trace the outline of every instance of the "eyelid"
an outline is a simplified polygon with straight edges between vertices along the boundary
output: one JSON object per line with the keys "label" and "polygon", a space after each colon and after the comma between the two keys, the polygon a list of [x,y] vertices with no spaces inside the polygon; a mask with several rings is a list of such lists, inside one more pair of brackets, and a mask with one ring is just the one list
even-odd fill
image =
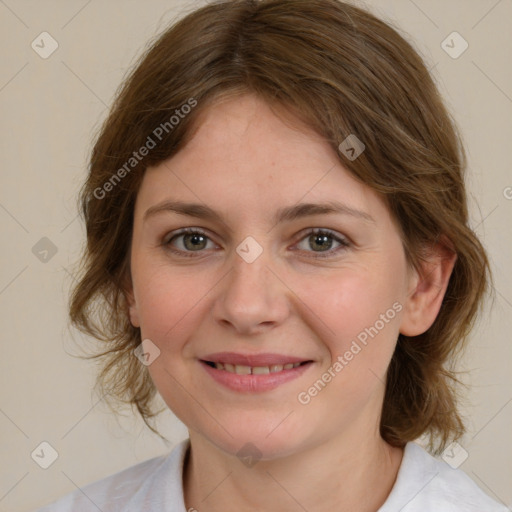
{"label": "eyelid", "polygon": [[163,244],[168,244],[172,240],[177,237],[181,235],[190,234],[199,234],[209,238],[211,240],[212,238],[207,231],[202,228],[192,227],[183,228],[169,232],[164,238]]}

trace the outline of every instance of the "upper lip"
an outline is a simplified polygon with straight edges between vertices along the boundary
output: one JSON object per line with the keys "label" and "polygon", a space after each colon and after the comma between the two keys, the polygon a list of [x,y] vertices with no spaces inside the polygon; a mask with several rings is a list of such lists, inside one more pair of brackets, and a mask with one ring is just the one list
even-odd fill
{"label": "upper lip", "polygon": [[272,353],[248,354],[229,352],[219,352],[217,353],[210,354],[201,358],[204,361],[216,363],[225,363],[235,365],[242,365],[254,367],[276,365],[283,365],[291,363],[302,363],[311,359],[295,356]]}

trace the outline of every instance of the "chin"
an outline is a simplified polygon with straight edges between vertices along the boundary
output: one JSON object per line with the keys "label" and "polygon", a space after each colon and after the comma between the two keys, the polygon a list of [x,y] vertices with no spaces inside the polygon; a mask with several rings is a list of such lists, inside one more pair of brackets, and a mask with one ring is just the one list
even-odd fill
{"label": "chin", "polygon": [[308,436],[299,428],[292,424],[284,425],[288,420],[279,425],[283,419],[282,415],[277,421],[262,421],[258,422],[254,419],[250,421],[241,421],[226,423],[226,427],[231,436],[222,427],[213,431],[209,428],[202,430],[201,435],[218,448],[228,454],[243,459],[248,456],[259,460],[272,460],[286,457],[305,449],[307,445],[313,442],[312,436]]}

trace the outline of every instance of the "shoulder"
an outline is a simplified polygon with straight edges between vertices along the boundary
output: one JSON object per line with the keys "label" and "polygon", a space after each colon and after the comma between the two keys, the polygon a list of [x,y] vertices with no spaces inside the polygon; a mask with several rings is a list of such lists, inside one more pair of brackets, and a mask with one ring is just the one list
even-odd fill
{"label": "shoulder", "polygon": [[34,512],[96,512],[100,510],[104,512],[124,512],[140,510],[151,511],[169,511],[180,510],[179,505],[183,502],[182,477],[183,461],[189,445],[189,438],[176,445],[169,454],[160,456],[147,460],[83,487]]}
{"label": "shoulder", "polygon": [[394,486],[391,493],[379,512],[395,512],[399,510],[406,512],[483,512],[509,512],[508,508],[495,501],[481,490],[473,480],[462,470],[453,468],[445,462],[436,459],[419,445],[411,442],[406,445],[401,466]]}

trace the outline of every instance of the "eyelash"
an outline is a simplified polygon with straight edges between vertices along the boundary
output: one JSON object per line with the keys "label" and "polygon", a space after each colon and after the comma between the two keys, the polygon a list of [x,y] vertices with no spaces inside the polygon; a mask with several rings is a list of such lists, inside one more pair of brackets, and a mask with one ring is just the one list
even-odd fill
{"label": "eyelash", "polygon": [[[338,254],[340,252],[347,249],[351,245],[347,239],[339,237],[329,230],[318,228],[313,228],[306,232],[303,236],[297,243],[302,241],[312,235],[326,235],[341,245],[334,250],[330,249],[327,251],[320,252],[310,251],[305,252],[312,252],[316,254],[315,258],[328,258]],[[172,248],[171,242],[177,238],[184,235],[195,234],[203,236],[211,240],[207,233],[198,228],[184,228],[176,233],[169,239],[161,244],[166,247],[166,249],[180,256],[189,257],[196,257],[193,252],[204,252],[202,251],[183,251]]]}

